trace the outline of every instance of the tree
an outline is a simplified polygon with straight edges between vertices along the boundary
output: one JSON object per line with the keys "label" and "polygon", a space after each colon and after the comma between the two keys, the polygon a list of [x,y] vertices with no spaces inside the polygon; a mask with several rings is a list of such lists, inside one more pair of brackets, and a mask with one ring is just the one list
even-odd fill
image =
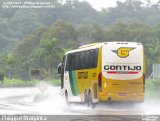
{"label": "tree", "polygon": [[5,56],[0,54],[0,66],[1,66],[0,70],[0,74],[5,75],[6,73],[6,68],[7,64],[6,61],[6,57]]}
{"label": "tree", "polygon": [[49,76],[50,77],[52,77],[53,67],[55,67],[57,66],[52,64],[55,63],[52,61],[55,61],[59,59],[61,55],[60,53],[62,52],[62,48],[61,50],[58,45],[59,40],[55,38],[50,39],[52,40],[42,39],[40,42],[41,53],[39,53],[41,58],[43,55],[43,60],[46,65],[45,65],[47,69]]}
{"label": "tree", "polygon": [[13,53],[8,53],[7,56],[6,60],[8,67],[8,75],[9,79],[11,79],[13,75],[13,74],[10,73],[13,71],[14,66],[16,62],[15,57],[14,59]]}

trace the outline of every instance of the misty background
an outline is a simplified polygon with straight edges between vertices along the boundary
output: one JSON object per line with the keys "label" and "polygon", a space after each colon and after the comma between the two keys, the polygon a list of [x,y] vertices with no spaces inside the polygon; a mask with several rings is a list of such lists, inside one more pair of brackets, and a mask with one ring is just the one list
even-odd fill
{"label": "misty background", "polygon": [[[0,74],[1,74],[10,79],[16,78],[17,79],[32,80],[31,70],[39,70],[42,78],[57,78],[57,66],[59,62],[61,62],[64,53],[69,50],[74,49],[80,46],[85,44],[97,42],[112,41],[123,41],[140,42],[144,45],[145,49],[147,65],[147,78],[152,72],[152,63],[160,63],[160,1],[153,3],[149,0],[142,1],[134,0],[127,0],[123,2],[117,1],[115,7],[103,8],[99,11],[93,8],[89,3],[85,1],[71,0],[46,0],[51,1],[55,8],[26,9],[10,8],[3,8],[0,6]],[[1,6],[4,0],[0,2]],[[36,1],[34,0],[27,0],[30,1]],[[37,0],[42,1],[44,0]]]}

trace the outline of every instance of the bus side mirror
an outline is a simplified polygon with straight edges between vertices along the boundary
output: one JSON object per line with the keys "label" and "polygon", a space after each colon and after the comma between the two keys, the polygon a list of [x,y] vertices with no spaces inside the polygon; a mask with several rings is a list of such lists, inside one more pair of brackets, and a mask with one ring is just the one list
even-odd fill
{"label": "bus side mirror", "polygon": [[59,63],[58,67],[57,68],[58,72],[58,76],[60,76],[62,71],[62,63]]}

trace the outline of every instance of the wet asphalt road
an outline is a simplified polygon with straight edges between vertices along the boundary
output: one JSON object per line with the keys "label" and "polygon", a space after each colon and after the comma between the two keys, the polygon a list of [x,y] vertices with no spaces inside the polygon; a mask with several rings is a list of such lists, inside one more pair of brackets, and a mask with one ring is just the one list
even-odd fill
{"label": "wet asphalt road", "polygon": [[[47,86],[47,88],[42,91],[42,89],[38,86],[35,87],[17,88],[1,88],[0,91],[0,113],[1,115],[5,114],[13,115],[11,114],[18,115],[28,114],[31,115],[72,115],[75,121],[80,121],[83,119],[86,121],[92,120],[97,121],[102,121],[106,119],[107,117],[107,121],[113,120],[111,121],[132,120],[141,120],[143,115],[149,114],[150,115],[160,115],[160,102],[152,101],[145,101],[144,103],[133,105],[122,103],[115,103],[110,102],[106,103],[98,103],[94,109],[88,107],[82,103],[72,103],[70,106],[66,105],[64,99],[60,95],[60,89],[59,87]],[[79,116],[83,115],[83,118],[74,117],[73,115],[79,115]],[[88,116],[88,115],[92,115],[93,116]]]}

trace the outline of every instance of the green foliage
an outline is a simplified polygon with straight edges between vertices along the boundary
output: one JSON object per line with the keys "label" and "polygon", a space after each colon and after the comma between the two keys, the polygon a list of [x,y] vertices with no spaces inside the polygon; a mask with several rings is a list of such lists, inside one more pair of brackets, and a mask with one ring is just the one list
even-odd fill
{"label": "green foliage", "polygon": [[2,82],[0,82],[0,87],[25,87],[36,86],[36,84],[40,81],[36,80],[27,81],[16,79],[8,79],[4,78],[6,79]]}
{"label": "green foliage", "polygon": [[127,0],[123,2],[118,1],[116,7],[112,8],[105,9],[105,8],[101,11],[97,11],[90,6],[88,2],[79,2],[78,0],[68,1],[65,3],[55,0],[51,0],[55,6],[55,8],[49,9],[4,9],[0,7],[0,50],[1,54],[0,59],[0,73],[4,74],[9,78],[18,78],[26,80],[31,80],[31,75],[30,73],[31,69],[40,69],[43,73],[43,78],[51,77],[55,77],[56,69],[57,65],[62,59],[64,52],[74,49],[81,45],[95,42],[112,41],[123,41],[140,42],[144,45],[146,54],[148,70],[151,70],[151,65],[154,63],[160,63],[160,25],[159,21],[160,15],[159,3],[152,5],[149,3],[145,3],[135,0]]}
{"label": "green foliage", "polygon": [[147,99],[160,99],[160,80],[158,80],[148,79],[147,81],[146,79],[146,83],[145,86],[146,84],[145,89],[145,93],[147,94],[145,94]]}
{"label": "green foliage", "polygon": [[56,68],[58,64],[62,59],[63,54],[68,50],[76,48],[81,45],[97,42],[110,41],[131,41],[140,42],[144,45],[147,58],[147,68],[150,70],[152,63],[160,63],[160,58],[159,51],[160,41],[159,32],[160,26],[153,27],[143,23],[132,23],[128,24],[122,23],[118,23],[113,26],[109,27],[103,27],[97,23],[83,24],[77,27],[70,23],[65,21],[60,20],[56,22],[50,27],[41,28],[37,30],[30,35],[25,38],[19,43],[17,45],[13,52],[13,54],[17,60],[16,68],[15,71],[15,75],[27,80],[31,79],[30,74],[30,70],[33,68],[43,70],[45,70],[45,77],[51,77],[55,76]]}
{"label": "green foliage", "polygon": [[0,74],[5,75],[6,73],[6,65],[7,65],[5,56],[1,55],[0,56],[0,66],[1,66],[0,70]]}
{"label": "green foliage", "polygon": [[[40,46],[42,51],[40,54],[41,58],[43,55],[43,62],[46,63],[47,68],[49,76],[51,77],[52,75],[53,65],[53,61],[60,59],[60,54],[58,54],[62,51],[60,50],[62,49],[58,48],[58,40],[56,38],[52,38],[51,40],[44,39],[43,41],[43,38],[40,42]],[[56,67],[55,65],[54,67]]]}
{"label": "green foliage", "polygon": [[[145,23],[151,25],[155,25],[159,24],[160,12],[159,6],[158,2],[152,5],[149,3],[144,3],[140,1],[134,0],[127,0],[123,2],[118,1],[116,7],[112,8],[107,8],[109,9],[104,8],[100,11],[95,11],[90,4],[85,1],[81,2],[77,0],[68,1],[64,2],[55,0],[46,0],[51,2],[55,7],[51,9],[46,8],[40,9],[7,9],[0,7],[0,43],[0,51],[3,53],[7,53],[11,51],[15,46],[16,42],[18,42],[28,35],[29,35],[33,32],[39,28],[47,27],[50,26],[54,26],[55,29],[51,29],[53,30],[48,37],[53,34],[55,35],[54,37],[61,40],[65,40],[69,39],[76,40],[76,36],[75,32],[74,27],[67,24],[63,21],[69,21],[77,26],[82,23],[84,24],[93,23],[98,23],[91,28],[84,30],[86,31],[91,29],[91,33],[95,35],[95,38],[91,38],[91,39],[100,41],[104,41],[104,36],[105,36],[101,27],[99,28],[97,25],[100,25],[109,27],[119,22],[126,23],[132,23],[139,22]],[[75,41],[71,43],[67,43],[73,45],[77,43]],[[58,20],[65,20],[60,22],[55,22]],[[79,38],[83,39],[81,36]],[[1,0],[0,4],[2,4]],[[93,29],[94,27],[97,29]],[[35,1],[31,0],[29,1]],[[23,0],[18,0],[21,1]]]}
{"label": "green foliage", "polygon": [[13,53],[8,53],[7,58],[6,60],[9,65],[13,64],[15,61],[14,56],[13,58]]}
{"label": "green foliage", "polygon": [[[36,86],[39,82],[40,84],[40,80],[35,79],[28,81],[17,79],[10,79],[4,78],[6,79],[2,82],[0,82],[0,87],[4,87],[2,88],[7,87],[27,87]],[[47,80],[49,81],[45,82],[51,85],[58,86],[60,85],[60,80],[58,79],[50,79],[52,80]]]}
{"label": "green foliage", "polygon": [[61,82],[61,80],[59,79],[51,79],[53,80],[49,80],[49,83],[55,86],[60,86]]}
{"label": "green foliage", "polygon": [[155,91],[160,89],[160,80],[156,79],[158,80],[149,79],[147,80],[146,81],[146,89],[149,90],[154,90]]}

